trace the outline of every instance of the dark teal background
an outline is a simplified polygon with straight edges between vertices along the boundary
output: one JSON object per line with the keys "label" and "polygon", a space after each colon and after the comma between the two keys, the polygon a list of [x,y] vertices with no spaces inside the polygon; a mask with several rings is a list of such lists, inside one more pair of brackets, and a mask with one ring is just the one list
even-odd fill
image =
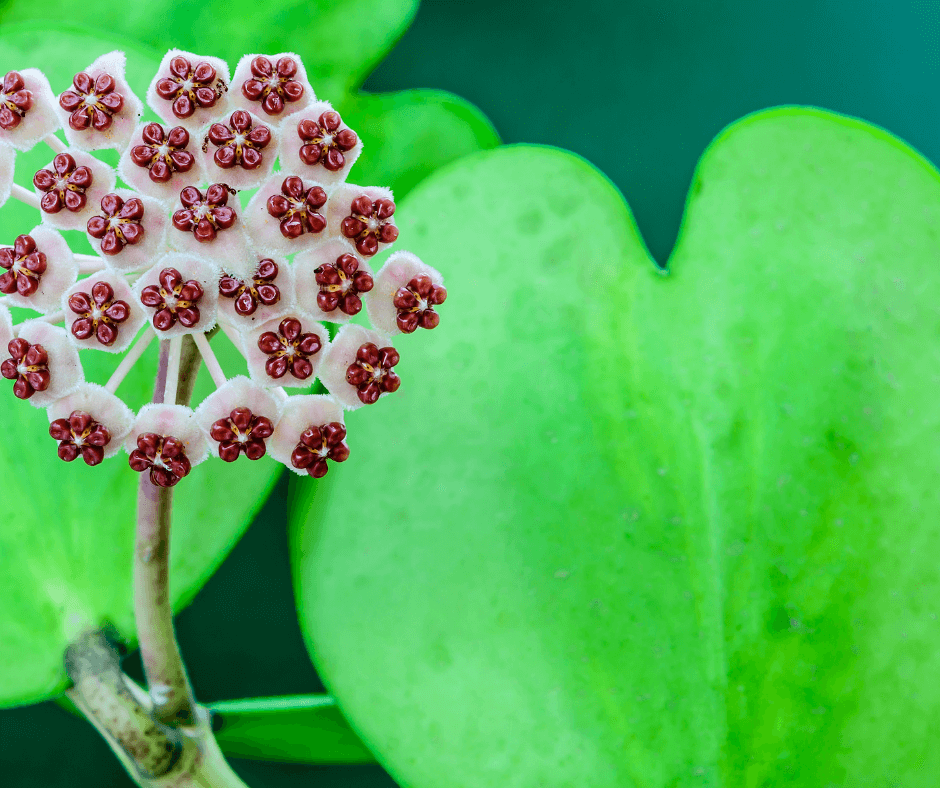
{"label": "dark teal background", "polygon": [[[789,4],[742,0],[571,3],[567,0],[425,0],[414,24],[395,51],[366,82],[367,89],[381,91],[423,86],[448,89],[476,103],[493,121],[506,142],[542,142],[576,151],[605,171],[627,197],[654,256],[664,262],[675,238],[692,169],[703,149],[724,126],[749,112],[779,104],[811,104],[854,115],[881,125],[914,145],[935,162],[940,160],[940,3],[888,0],[795,0]],[[304,650],[293,610],[285,533],[287,486],[283,479],[269,503],[219,572],[178,620],[181,644],[200,700],[314,692],[323,690]],[[0,713],[0,783],[11,788],[132,785],[93,729],[52,704]],[[249,785],[279,787],[316,785],[321,788],[395,785],[378,767],[300,767],[233,761]],[[565,184],[559,181],[554,199],[565,200]],[[139,664],[131,657],[127,668],[139,676]]]}

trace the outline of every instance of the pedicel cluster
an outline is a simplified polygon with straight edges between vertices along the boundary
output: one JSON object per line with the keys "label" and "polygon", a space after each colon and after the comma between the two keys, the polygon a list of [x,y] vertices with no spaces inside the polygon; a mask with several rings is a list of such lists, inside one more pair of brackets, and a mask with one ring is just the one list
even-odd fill
{"label": "pedicel cluster", "polygon": [[[161,487],[172,487],[212,454],[227,462],[271,456],[298,474],[323,477],[332,463],[349,458],[344,412],[373,404],[399,389],[397,336],[439,326],[438,306],[447,298],[441,274],[407,251],[394,252],[376,273],[369,260],[398,240],[394,196],[388,188],[350,184],[347,176],[363,150],[361,140],[329,103],[316,99],[300,57],[292,53],[244,55],[231,75],[226,61],[173,49],[166,54],[146,93],[146,104],[157,119],[144,119],[145,106],[127,85],[124,52],[101,55],[56,95],[41,70],[28,68],[7,73],[0,84],[0,205],[13,197],[39,210],[40,222],[0,248],[0,371],[18,398],[48,411],[50,436],[61,459],[95,466],[125,449],[130,466]],[[155,337],[164,343],[167,372],[163,399],[133,412],[117,394],[121,383]],[[191,335],[215,384],[216,390],[195,408],[175,404],[181,342]],[[226,377],[206,336],[218,326],[246,359],[248,376]],[[15,155],[43,142],[52,150],[49,164],[31,175],[32,190],[13,182]],[[101,384],[85,380],[80,355],[85,350],[123,355],[110,379]],[[64,233],[84,232],[98,255],[73,254]],[[116,172],[91,152],[116,149],[120,156]],[[39,316],[13,325],[11,306],[35,311]],[[243,211],[236,193],[258,189]],[[349,322],[364,309],[372,328]],[[318,378],[329,394],[306,394]]]}

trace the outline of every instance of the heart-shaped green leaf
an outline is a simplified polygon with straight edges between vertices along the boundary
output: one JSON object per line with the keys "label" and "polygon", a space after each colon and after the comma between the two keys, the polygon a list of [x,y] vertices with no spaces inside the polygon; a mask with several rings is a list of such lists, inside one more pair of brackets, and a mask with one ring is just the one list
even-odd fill
{"label": "heart-shaped green leaf", "polygon": [[[121,34],[164,53],[170,46],[227,60],[232,68],[244,53],[296,51],[303,59],[313,87],[324,100],[335,100],[360,84],[406,30],[417,11],[418,0],[288,0],[262,4],[251,0],[233,0],[223,5],[195,0],[152,0],[146,3],[126,3],[117,14],[113,4],[104,0],[87,0],[78,6],[68,0],[50,0],[41,4],[20,0],[12,0],[0,7],[0,24],[40,20],[60,25],[95,25],[95,29]],[[83,52],[79,49],[70,54],[69,60]]]}
{"label": "heart-shaped green leaf", "polygon": [[[593,168],[565,152],[529,147],[503,148],[463,160],[423,182],[400,206],[401,243],[443,271],[449,294],[438,330],[400,338],[402,390],[348,419],[351,458],[319,487],[303,486],[293,512],[294,562],[303,623],[312,655],[344,712],[395,777],[407,788],[531,788],[535,786],[933,786],[940,768],[933,732],[940,721],[937,529],[940,408],[935,401],[940,365],[940,177],[905,144],[862,122],[810,109],[783,109],[748,117],[721,135],[700,162],[668,276],[653,267],[620,194]],[[315,488],[325,498],[307,515]]]}
{"label": "heart-shaped green leaf", "polygon": [[[0,446],[0,472],[5,484],[0,525],[0,707],[42,700],[60,691],[64,685],[63,653],[70,640],[83,628],[110,622],[128,639],[134,638],[131,580],[138,475],[131,470],[123,453],[92,469],[79,462],[67,465],[58,460],[45,412],[15,398],[8,381],[0,380],[0,423],[4,433]],[[259,509],[280,470],[269,458],[255,463],[243,462],[231,466],[212,460],[198,467],[176,490],[171,565],[174,606],[184,606],[208,579]],[[138,90],[158,65],[154,53],[124,41],[59,30],[4,28],[0,42],[0,68],[43,66],[53,85],[62,85],[95,54],[119,47],[128,52],[130,84]],[[133,409],[142,406],[152,395],[157,351],[155,342],[117,392]],[[0,210],[0,243],[10,243],[17,234],[29,232],[39,221],[38,212],[12,200]],[[117,356],[93,351],[81,353],[86,379],[104,384],[119,361]],[[50,160],[52,151],[37,149],[17,157],[17,182],[29,184],[29,175]],[[223,336],[213,341],[223,366],[233,373],[243,368],[241,357]],[[195,401],[201,401],[211,390],[211,381],[203,373],[196,384]],[[83,233],[66,232],[73,249],[88,249]]]}
{"label": "heart-shaped green leaf", "polygon": [[351,172],[350,181],[363,184],[380,184],[392,187],[399,200],[420,181],[437,169],[465,155],[499,145],[499,137],[489,120],[472,104],[450,93],[431,90],[409,90],[384,94],[354,94],[340,104],[344,121],[360,135],[363,141],[363,153]]}

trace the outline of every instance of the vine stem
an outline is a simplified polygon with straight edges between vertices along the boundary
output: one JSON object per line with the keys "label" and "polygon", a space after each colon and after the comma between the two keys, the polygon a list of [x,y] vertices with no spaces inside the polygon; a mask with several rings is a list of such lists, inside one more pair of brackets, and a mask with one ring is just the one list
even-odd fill
{"label": "vine stem", "polygon": [[[102,632],[89,633],[72,645],[66,656],[67,671],[74,684],[66,693],[102,735],[140,788],[247,788],[227,762],[214,737],[209,712],[196,703],[175,634],[170,589],[170,549],[172,489],[157,487],[144,473],[139,486],[133,572],[134,604],[139,644],[149,692],[145,692],[120,671],[120,657]],[[186,337],[161,344],[153,402],[162,403],[167,396],[176,404],[189,404],[201,359],[193,338]]]}
{"label": "vine stem", "polygon": [[[172,620],[173,615],[169,583],[170,533],[173,489],[155,486],[146,473],[141,476],[138,493],[137,522],[133,578],[135,616],[143,665],[154,707],[154,717],[161,722],[190,727],[196,723],[195,702],[189,680],[184,667]],[[168,393],[175,403],[179,389],[179,380],[184,371],[181,366],[181,340],[161,341],[160,355],[154,402],[162,402]]]}

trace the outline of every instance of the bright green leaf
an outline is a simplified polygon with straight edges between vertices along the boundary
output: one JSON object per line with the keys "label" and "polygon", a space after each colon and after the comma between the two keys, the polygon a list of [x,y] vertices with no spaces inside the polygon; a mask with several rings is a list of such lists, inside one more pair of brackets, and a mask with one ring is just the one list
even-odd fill
{"label": "bright green leaf", "polygon": [[370,763],[375,759],[351,729],[339,710],[334,699],[328,696],[296,696],[220,702],[210,706],[217,741],[225,754],[234,757],[270,761],[318,764],[339,763]]}
{"label": "bright green leaf", "polygon": [[[123,453],[92,469],[79,461],[66,465],[56,457],[56,444],[49,436],[46,412],[14,398],[9,381],[0,381],[0,421],[4,428],[0,446],[0,473],[5,481],[0,542],[0,707],[52,698],[64,686],[63,653],[69,642],[82,628],[112,622],[123,636],[133,640],[131,577],[138,475],[131,470]],[[230,467],[214,459],[200,466],[176,489],[171,565],[173,602],[177,608],[187,603],[211,575],[257,512],[274,482],[280,467],[267,458],[256,463],[242,462]],[[153,53],[119,40],[93,37],[83,32],[4,29],[0,41],[0,67],[43,65],[53,85],[65,83],[89,58],[88,52],[101,53],[121,46],[128,52],[131,83],[137,90],[157,66]],[[151,399],[158,347],[155,342],[117,393],[134,409]],[[0,244],[38,225],[39,213],[12,201],[0,210]],[[120,359],[114,355],[93,351],[81,353],[86,379],[104,384]],[[17,181],[26,185],[32,172],[52,159],[52,150],[38,148],[17,158]],[[243,363],[237,351],[222,335],[212,341],[226,370],[243,371]],[[213,388],[204,372],[198,381],[194,400],[202,400]],[[71,231],[65,234],[75,250],[88,248],[82,233]]]}
{"label": "bright green leaf", "polygon": [[[292,0],[263,4],[247,0],[233,0],[222,6],[197,0],[152,0],[146,3],[125,3],[117,14],[113,3],[102,0],[86,0],[79,7],[69,0],[50,0],[41,4],[24,0],[11,0],[0,7],[0,24],[30,21],[60,25],[98,19],[109,30],[153,47],[162,55],[170,47],[224,58],[232,69],[243,54],[294,51],[302,57],[314,90],[325,100],[335,100],[358,86],[405,32],[416,12],[418,0]],[[78,49],[68,53],[68,60],[87,55],[89,50]],[[155,67],[147,74],[146,85],[155,73]],[[58,52],[69,51],[61,45]]]}
{"label": "bright green leaf", "polygon": [[358,94],[347,98],[340,106],[344,119],[363,139],[363,153],[352,169],[349,180],[358,183],[391,186],[398,200],[435,170],[465,155],[499,145],[499,137],[488,119],[475,107],[465,100],[446,92],[429,90],[411,90],[386,94]]}
{"label": "bright green leaf", "polygon": [[935,396],[940,369],[940,177],[918,154],[878,128],[821,111],[792,108],[751,115],[722,134],[700,162],[669,275],[656,272],[619,193],[593,168],[565,152],[529,147],[502,148],[463,160],[423,182],[400,206],[402,243],[444,272],[449,294],[438,330],[400,338],[402,390],[348,418],[351,460],[328,475],[323,502],[305,519],[314,486],[303,486],[294,508],[294,559],[298,593],[308,645],[325,681],[368,746],[406,788],[526,788],[537,786],[934,786],[940,767],[933,734],[940,723],[938,595],[940,415]]}

